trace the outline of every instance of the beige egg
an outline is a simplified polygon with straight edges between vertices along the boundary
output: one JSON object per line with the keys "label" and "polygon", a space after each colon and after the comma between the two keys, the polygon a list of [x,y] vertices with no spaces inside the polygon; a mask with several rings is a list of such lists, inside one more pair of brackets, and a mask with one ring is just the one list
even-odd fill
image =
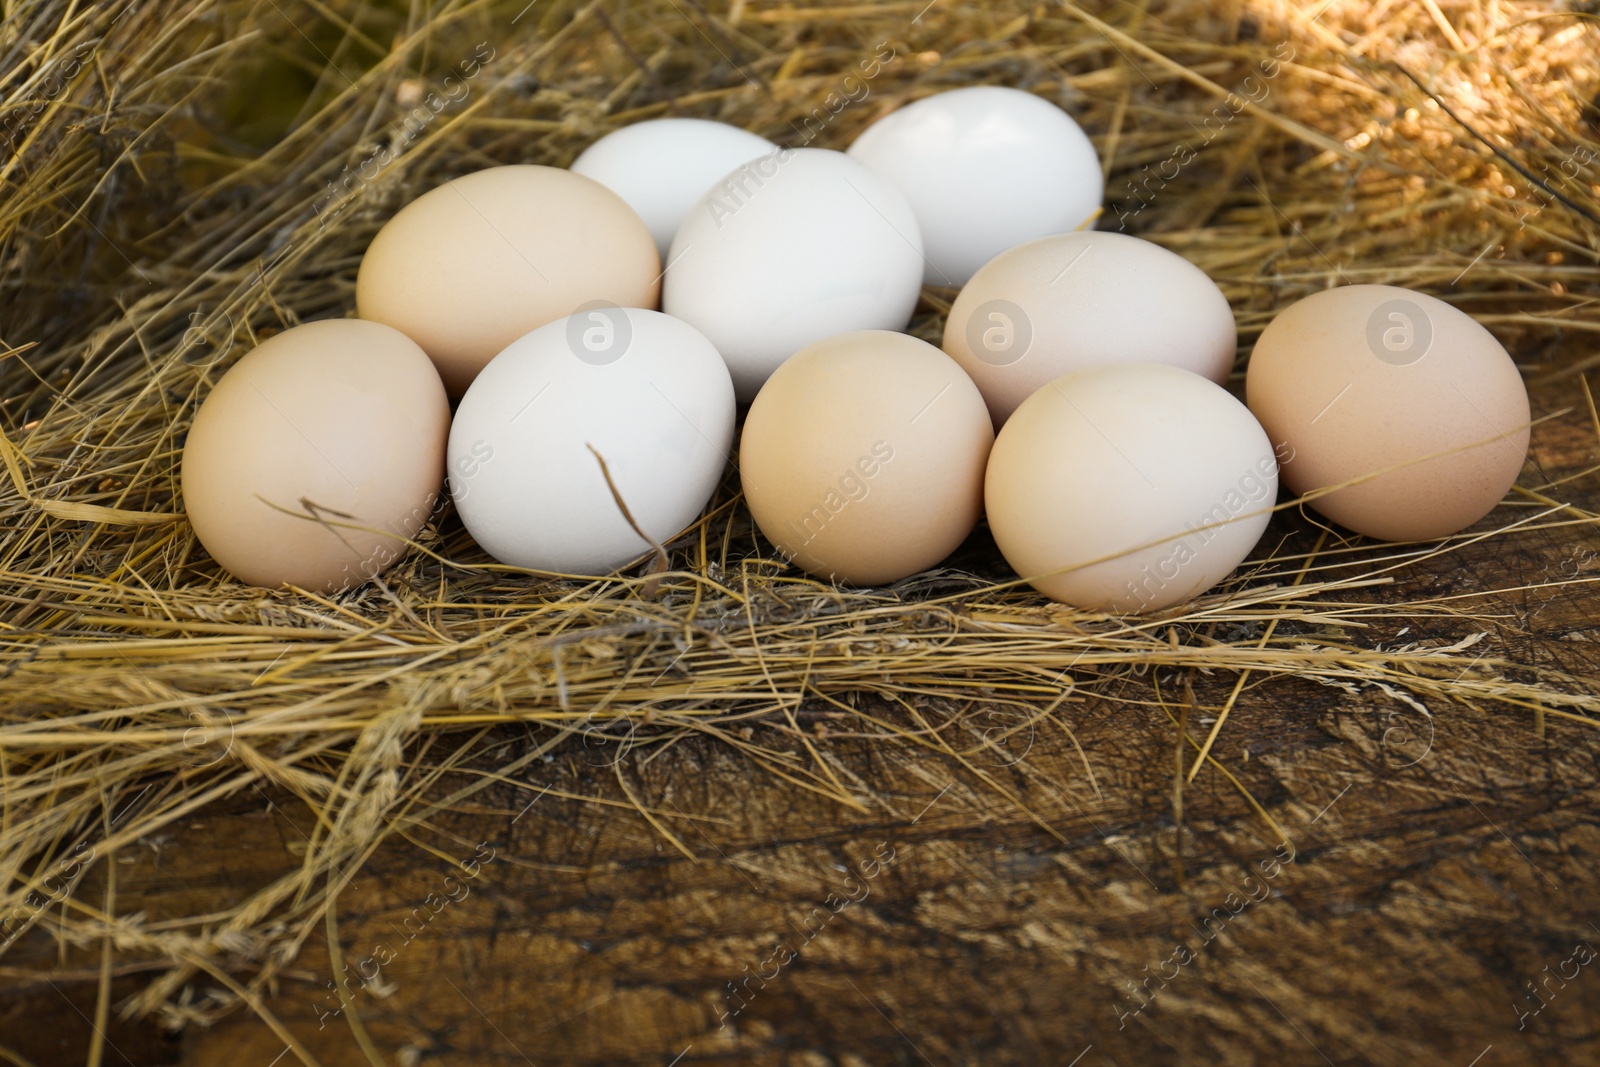
{"label": "beige egg", "polygon": [[241,581],[269,588],[289,584],[316,591],[338,591],[364,582],[394,562],[427,520],[442,483],[450,413],[444,387],[423,350],[402,334],[379,323],[348,319],[311,322],[274,336],[243,357],[219,381],[197,411],[181,456],[181,484],[188,518],[200,542],[217,561]]}
{"label": "beige egg", "polygon": [[1228,576],[1256,545],[1269,522],[1277,489],[1276,460],[1265,433],[1243,404],[1217,384],[1183,369],[1159,364],[1111,364],[1080,371],[1046,384],[1020,405],[998,435],[987,466],[986,499],[989,527],[1005,559],[1019,575],[1050,598],[1083,608],[1116,612],[1154,611],[1186,602]]}
{"label": "beige egg", "polygon": [[981,513],[984,469],[994,434],[980,393],[958,366],[935,347],[907,335],[885,331],[862,331],[838,335],[805,347],[778,367],[752,402],[742,434],[739,464],[746,501],[759,528],[786,558],[815,575],[858,585],[880,585],[938,565],[971,532]]}
{"label": "beige egg", "polygon": [[1301,496],[1353,482],[1308,501],[1318,512],[1354,531],[1385,540],[1422,540],[1452,535],[1482,518],[1502,500],[1522,469],[1529,441],[1530,407],[1522,377],[1501,344],[1469,315],[1432,296],[1392,286],[1352,285],[1317,293],[1286,308],[1265,328],[1250,358],[1246,385],[1247,401],[1283,457],[1282,481]]}
{"label": "beige egg", "polygon": [[661,267],[654,240],[644,222],[618,195],[596,181],[562,169],[533,165],[487,168],[444,183],[404,207],[376,234],[359,267],[356,291],[358,315],[400,330],[428,352],[452,396],[461,396],[481,368],[509,344],[534,329],[595,302],[624,307],[655,308],[659,295]]}
{"label": "beige egg", "polygon": [[1235,321],[1227,298],[1201,269],[1179,255],[1149,241],[1113,232],[1086,231],[1047,236],[1013,248],[988,261],[961,290],[947,318],[942,347],[968,372],[985,397],[997,428],[1021,402],[1046,383],[1075,371],[1106,364],[1157,363],[1180,367],[1222,384],[1233,366],[1237,342]]}

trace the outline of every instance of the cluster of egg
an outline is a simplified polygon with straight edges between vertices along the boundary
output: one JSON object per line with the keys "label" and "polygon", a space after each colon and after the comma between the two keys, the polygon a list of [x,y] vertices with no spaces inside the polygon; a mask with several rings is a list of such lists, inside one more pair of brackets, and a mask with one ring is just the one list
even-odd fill
{"label": "cluster of egg", "polygon": [[[986,517],[1005,560],[1048,597],[1089,608],[1136,612],[1184,602],[1235,570],[1264,532],[1282,478],[1316,510],[1356,531],[1394,540],[1448,536],[1498,503],[1521,469],[1528,438],[1528,401],[1515,365],[1485,329],[1441,300],[1389,287],[1357,285],[1323,291],[1288,308],[1259,338],[1241,404],[1224,387],[1238,339],[1229,302],[1201,269],[1153,242],[1088,228],[1099,214],[1103,173],[1089,140],[1064,112],[1030,93],[983,86],[934,95],[878,119],[846,152],[784,147],[718,122],[667,118],[626,127],[593,144],[569,169],[502,165],[452,180],[409,203],[376,234],[356,277],[357,318],[312,322],[269,338],[225,374],[197,414],[185,447],[181,481],[197,537],[236,577],[262,585],[339,590],[379,573],[430,518],[444,480],[467,531],[500,562],[561,574],[606,574],[669,541],[700,515],[731,458],[738,403],[747,403],[738,470],[754,522],[789,561],[819,576],[864,585],[890,583],[940,563]],[[959,289],[939,348],[904,333],[925,284]]]}

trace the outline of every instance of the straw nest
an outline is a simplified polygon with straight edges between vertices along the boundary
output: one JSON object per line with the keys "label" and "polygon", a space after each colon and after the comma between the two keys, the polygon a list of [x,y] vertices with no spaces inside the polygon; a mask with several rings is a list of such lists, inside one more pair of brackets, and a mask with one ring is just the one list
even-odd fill
{"label": "straw nest", "polygon": [[[1600,327],[1600,175],[1592,17],[1577,3],[1222,0],[1122,3],[797,5],[788,0],[442,3],[424,20],[415,5],[173,0],[8,3],[0,38],[3,104],[0,473],[0,939],[8,951],[25,932],[166,965],[121,1012],[160,1012],[174,1025],[259,999],[372,849],[567,745],[605,746],[615,785],[673,843],[675,831],[629,788],[634,763],[696,734],[736,749],[773,781],[861,807],[869,784],[842,778],[827,749],[843,737],[924,752],[1007,798],[1007,784],[973,757],[1086,698],[1124,702],[1130,723],[1163,727],[1203,705],[1221,732],[1240,689],[1286,674],[1375,693],[1443,717],[1465,709],[1502,716],[1505,729],[1587,729],[1600,709],[1598,681],[1515,663],[1484,618],[1479,586],[1403,601],[1390,582],[1479,538],[1522,538],[1559,525],[1584,534],[1594,517],[1561,504],[1562,489],[1530,466],[1512,500],[1472,532],[1438,545],[1379,545],[1342,539],[1289,504],[1236,578],[1185,608],[1142,619],[1098,616],[1053,605],[1012,580],[981,530],[947,567],[883,589],[835,589],[790,570],[754,532],[731,472],[700,522],[668,546],[670,561],[591,581],[532,574],[495,564],[473,545],[446,505],[385,577],[337,598],[242,587],[211,563],[183,519],[176,466],[191,415],[225,368],[264,336],[313,318],[351,314],[356,264],[373,233],[399,205],[447,177],[494,163],[566,163],[606,129],[667,113],[720,118],[781,142],[842,148],[875,116],[927,92],[977,82],[1023,86],[1067,107],[1092,134],[1108,169],[1107,227],[1148,235],[1203,266],[1234,302],[1244,352],[1278,307],[1338,282],[1387,282],[1431,291],[1476,315],[1588,418],[1587,342]],[[117,850],[221,800],[259,787],[306,805],[317,827],[300,870],[215,912],[153,920],[119,911],[101,876]],[[928,289],[912,330],[936,342],[953,292]],[[1386,648],[1363,634],[1402,620],[1426,638]],[[193,1003],[184,987],[206,973],[226,992]],[[894,56],[863,82],[860,61],[888,49]]]}

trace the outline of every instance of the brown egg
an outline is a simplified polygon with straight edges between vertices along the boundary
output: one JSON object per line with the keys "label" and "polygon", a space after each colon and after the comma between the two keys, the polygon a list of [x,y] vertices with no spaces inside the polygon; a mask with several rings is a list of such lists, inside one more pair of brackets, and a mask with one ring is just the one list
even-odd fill
{"label": "brown egg", "polygon": [[778,367],[752,402],[742,434],[739,462],[746,501],[761,532],[793,563],[818,576],[865,586],[889,583],[939,564],[970,533],[981,513],[984,469],[994,436],[983,398],[961,368],[937,348],[907,335],[885,331],[862,331],[838,335],[805,347]]}
{"label": "brown egg", "polygon": [[1100,365],[1153,363],[1177,366],[1222,384],[1232,369],[1238,337],[1229,301],[1205,272],[1182,256],[1149,241],[1116,232],[1084,231],[1042,237],[1004,252],[983,265],[959,293],[946,320],[942,347],[973,379],[985,397],[996,428],[1033,392],[1061,376]]}
{"label": "brown egg", "polygon": [[1266,435],[1250,411],[1221,386],[1181,368],[1151,363],[1102,365],[1074,372],[1042,387],[1020,405],[1001,429],[989,459],[985,491],[989,528],[1004,558],[1020,576],[1053,600],[1093,610],[1120,612],[1156,611],[1184,603],[1228,577],[1256,546],[1269,522],[1277,491],[1276,462]]}
{"label": "brown egg", "polygon": [[1317,293],[1283,310],[1263,332],[1249,360],[1246,401],[1279,451],[1282,482],[1299,495],[1354,482],[1308,501],[1317,511],[1354,531],[1385,540],[1424,540],[1452,535],[1482,518],[1502,500],[1522,468],[1528,446],[1530,414],[1526,389],[1516,366],[1495,338],[1467,314],[1432,296],[1392,286],[1352,285]]}
{"label": "brown egg", "polygon": [[274,336],[243,357],[219,381],[196,414],[184,448],[180,478],[188,517],[200,542],[218,562],[245,583],[271,588],[287,583],[315,591],[335,591],[362,583],[395,561],[427,519],[442,482],[450,413],[444,387],[424,352],[403,334],[377,323],[348,319],[311,322]]}
{"label": "brown egg", "polygon": [[481,368],[512,341],[593,301],[624,307],[655,308],[659,295],[661,267],[654,240],[644,222],[618,195],[597,182],[567,170],[535,165],[494,167],[462,176],[426,193],[402,209],[376,234],[359,267],[356,296],[359,316],[396,328],[423,347],[434,362],[451,396],[461,396]]}

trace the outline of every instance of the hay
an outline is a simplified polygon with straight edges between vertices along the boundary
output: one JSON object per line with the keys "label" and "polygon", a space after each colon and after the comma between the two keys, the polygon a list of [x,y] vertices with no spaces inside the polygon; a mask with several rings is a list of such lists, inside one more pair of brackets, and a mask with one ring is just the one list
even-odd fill
{"label": "hay", "polygon": [[[1245,350],[1278,307],[1337,282],[1385,282],[1431,291],[1473,313],[1507,342],[1535,383],[1560,380],[1578,411],[1593,414],[1584,379],[1600,322],[1600,185],[1596,185],[1595,35],[1587,17],[1534,3],[1211,3],[803,6],[758,0],[615,3],[444,2],[427,22],[381,7],[195,0],[94,5],[41,0],[10,6],[0,41],[6,150],[0,241],[7,293],[0,311],[0,605],[0,952],[29,930],[165,968],[119,1011],[183,1024],[261,1000],[373,849],[496,784],[534,795],[524,771],[560,745],[601,751],[622,795],[676,847],[682,814],[657,811],[630,789],[629,767],[690,736],[738,750],[775,783],[866,809],[869,787],[841,777],[829,746],[865,738],[943,761],[1026,812],[984,754],[1035,725],[1068,730],[1060,711],[1086,699],[1124,703],[1132,729],[1167,729],[1204,710],[1216,717],[1208,737],[1189,735],[1190,771],[1221,766],[1212,747],[1243,687],[1286,675],[1384,695],[1430,714],[1502,713],[1507,728],[1594,726],[1600,682],[1514,662],[1485,589],[1402,599],[1393,582],[1478,540],[1588,533],[1596,517],[1561,503],[1562,487],[1530,468],[1515,501],[1475,532],[1428,546],[1344,543],[1289,507],[1239,576],[1191,605],[1150,618],[1114,619],[1052,605],[1011,580],[982,532],[946,568],[878,590],[838,590],[792,572],[753,531],[730,474],[700,523],[668,546],[670,564],[595,581],[527,574],[489,561],[446,508],[385,578],[337,599],[240,587],[208,561],[178,511],[177,461],[190,416],[224,369],[264,336],[311,318],[349,313],[360,252],[397,206],[447,177],[496,162],[564,163],[610,127],[668,113],[720,118],[786,143],[844,147],[870,119],[915,96],[976,81],[1028,87],[1078,114],[1107,161],[1109,226],[1153,237],[1207,269],[1234,302]],[[221,801],[258,789],[302,802],[316,823],[301,869],[214,914],[149,919],[117,912],[110,863],[118,850]],[[912,330],[935,342],[953,292],[929,289]],[[428,97],[477,53],[466,97],[432,112]],[[896,53],[868,83],[842,80],[885,42]],[[196,1003],[181,992],[203,972],[218,991]],[[1192,690],[1210,677],[1227,697],[1201,706]],[[1401,622],[1431,636],[1380,648]]]}

